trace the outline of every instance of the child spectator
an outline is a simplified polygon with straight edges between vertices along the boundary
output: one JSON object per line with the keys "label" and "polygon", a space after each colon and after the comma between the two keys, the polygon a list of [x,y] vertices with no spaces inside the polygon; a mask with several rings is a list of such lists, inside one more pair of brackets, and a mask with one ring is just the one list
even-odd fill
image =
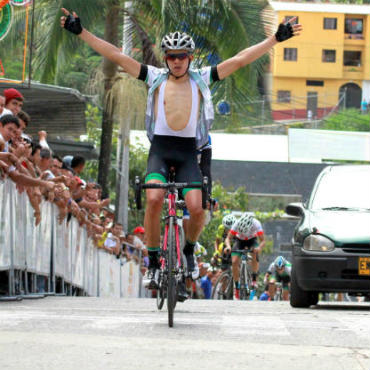
{"label": "child spectator", "polygon": [[18,114],[21,110],[23,106],[24,98],[22,94],[17,90],[13,88],[8,89],[4,90],[5,102],[5,108],[10,111],[11,111],[13,115],[17,116]]}
{"label": "child spectator", "polygon": [[104,243],[104,249],[110,253],[118,256],[120,253],[121,246],[120,239],[123,233],[123,228],[122,224],[118,223],[115,223],[111,229],[111,233],[108,233],[107,237]]}
{"label": "child spectator", "polygon": [[2,139],[5,143],[5,147],[4,151],[8,152],[9,150],[9,140],[14,139],[20,126],[18,118],[12,115],[5,115],[0,118],[0,139]]}

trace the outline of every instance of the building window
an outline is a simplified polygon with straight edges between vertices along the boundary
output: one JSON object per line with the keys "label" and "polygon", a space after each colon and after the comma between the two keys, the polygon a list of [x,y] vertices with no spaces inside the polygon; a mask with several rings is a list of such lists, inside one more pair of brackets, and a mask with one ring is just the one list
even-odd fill
{"label": "building window", "polygon": [[291,100],[291,91],[279,90],[277,96],[278,103],[289,103]]}
{"label": "building window", "polygon": [[324,18],[324,29],[333,30],[337,29],[337,18]]}
{"label": "building window", "polygon": [[357,18],[346,18],[345,21],[345,33],[348,38],[361,39],[363,38],[363,19]]}
{"label": "building window", "polygon": [[324,86],[324,81],[320,80],[306,80],[306,86]]}
{"label": "building window", "polygon": [[346,66],[355,66],[360,67],[361,65],[361,52],[359,51],[344,51],[343,60],[343,65]]}
{"label": "building window", "polygon": [[327,63],[335,63],[336,61],[336,50],[323,50],[322,55],[322,62]]}
{"label": "building window", "polygon": [[296,19],[292,24],[292,25],[297,24],[298,24],[298,19],[299,21],[298,17],[294,16],[285,16],[283,23],[285,23],[289,21],[291,19],[296,17]]}
{"label": "building window", "polygon": [[287,61],[297,61],[297,48],[284,48],[284,60]]}

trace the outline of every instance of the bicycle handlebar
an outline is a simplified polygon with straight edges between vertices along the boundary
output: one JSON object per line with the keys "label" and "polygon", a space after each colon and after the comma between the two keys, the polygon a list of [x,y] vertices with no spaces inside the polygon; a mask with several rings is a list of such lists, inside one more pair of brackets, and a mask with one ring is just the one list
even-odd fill
{"label": "bicycle handlebar", "polygon": [[135,198],[137,209],[141,209],[142,207],[141,193],[142,189],[166,189],[172,191],[176,189],[193,188],[198,188],[202,190],[202,209],[206,209],[207,205],[208,191],[208,177],[203,177],[202,183],[187,182],[181,183],[172,182],[164,183],[153,183],[141,184],[140,178],[136,175],[135,182]]}
{"label": "bicycle handlebar", "polygon": [[254,249],[254,246],[250,246],[252,247],[246,247],[245,249],[241,250],[232,250],[232,253],[237,253],[246,254],[250,252]]}
{"label": "bicycle handlebar", "polygon": [[170,182],[168,183],[154,183],[142,184],[139,186],[143,189],[167,189],[174,188],[178,189],[191,188],[202,188],[202,184],[196,183],[180,183]]}

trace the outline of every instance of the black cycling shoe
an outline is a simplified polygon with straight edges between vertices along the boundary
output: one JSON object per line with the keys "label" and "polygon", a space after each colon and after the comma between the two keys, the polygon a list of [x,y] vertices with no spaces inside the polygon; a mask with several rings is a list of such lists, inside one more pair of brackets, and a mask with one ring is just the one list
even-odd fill
{"label": "black cycling shoe", "polygon": [[187,292],[186,287],[184,282],[178,282],[177,289],[177,299],[179,302],[183,302],[189,298],[189,294]]}
{"label": "black cycling shoe", "polygon": [[193,254],[188,254],[190,255],[185,255],[187,263],[187,271],[189,275],[195,270],[195,262],[194,260],[195,258]]}
{"label": "black cycling shoe", "polygon": [[153,268],[149,270],[149,274],[148,274],[150,281],[147,287],[150,290],[157,289],[159,288],[158,283],[158,278],[159,270],[155,268]]}

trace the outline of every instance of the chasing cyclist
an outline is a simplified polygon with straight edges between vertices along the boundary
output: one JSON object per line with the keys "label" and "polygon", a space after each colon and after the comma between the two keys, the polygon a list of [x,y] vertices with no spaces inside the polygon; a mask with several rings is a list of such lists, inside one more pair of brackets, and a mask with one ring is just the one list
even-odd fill
{"label": "chasing cyclist", "polygon": [[[222,80],[234,72],[258,59],[278,43],[299,34],[302,28],[300,24],[294,24],[295,18],[284,24],[280,24],[276,34],[255,45],[243,50],[216,66],[197,69],[190,68],[196,46],[192,38],[184,32],[173,32],[164,36],[161,43],[166,69],[143,64],[121,52],[119,48],[97,37],[82,27],[80,17],[75,13],[62,8],[61,26],[76,35],[98,53],[120,66],[130,75],[146,83],[149,87],[146,114],[146,129],[151,144],[148,160],[146,183],[166,183],[170,167],[175,167],[177,182],[201,182],[201,175],[197,161],[197,150],[207,144],[208,136],[214,117],[211,93],[209,86],[212,82]],[[144,226],[146,231],[147,245],[150,262],[150,267],[155,277],[155,270],[159,268],[160,242],[160,217],[164,199],[164,191],[160,189],[146,189],[147,199]],[[201,205],[201,189],[184,189],[183,194],[190,217],[186,235],[186,243],[183,251],[185,255],[189,274],[195,269],[194,248],[204,224],[204,212]],[[150,286],[155,289],[157,283],[152,279]]]}
{"label": "chasing cyclist", "polygon": [[226,270],[231,264],[231,255],[230,251],[225,250],[226,248],[225,240],[232,226],[236,221],[236,217],[232,214],[228,214],[223,217],[222,222],[218,227],[214,246],[215,250],[210,263],[214,266],[220,266],[221,270]]}
{"label": "chasing cyclist", "polygon": [[240,295],[240,271],[241,253],[237,250],[243,250],[246,248],[250,249],[252,256],[252,284],[256,289],[257,285],[257,278],[259,267],[259,254],[265,245],[265,238],[261,223],[251,215],[245,212],[232,226],[225,240],[226,248],[226,252],[231,252],[232,260],[232,274],[235,285],[234,294],[234,299],[239,299]]}
{"label": "chasing cyclist", "polygon": [[268,286],[268,293],[272,300],[275,295],[276,291],[276,282],[282,282],[282,297],[285,301],[289,300],[289,290],[291,278],[291,263],[282,256],[278,256],[270,265],[265,275],[264,281]]}

